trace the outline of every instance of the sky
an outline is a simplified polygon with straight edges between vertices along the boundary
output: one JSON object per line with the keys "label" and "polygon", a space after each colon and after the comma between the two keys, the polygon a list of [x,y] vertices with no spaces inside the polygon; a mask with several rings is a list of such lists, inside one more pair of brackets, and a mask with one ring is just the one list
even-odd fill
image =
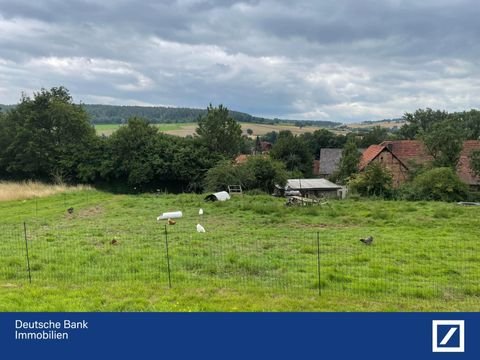
{"label": "sky", "polygon": [[427,107],[451,111],[460,111],[480,107],[480,20],[480,7],[475,0],[325,0],[319,1],[295,0],[168,0],[162,1],[98,0],[0,0],[0,104],[17,104],[22,93],[30,95],[42,88],[66,86],[76,102],[121,105],[169,106],[205,108],[210,104],[223,104],[230,109],[271,118],[322,120],[349,122],[401,117],[404,113]]}

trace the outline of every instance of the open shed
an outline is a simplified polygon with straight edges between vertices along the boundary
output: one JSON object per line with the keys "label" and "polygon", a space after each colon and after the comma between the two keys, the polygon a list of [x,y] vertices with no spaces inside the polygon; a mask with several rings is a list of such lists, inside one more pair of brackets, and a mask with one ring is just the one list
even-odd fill
{"label": "open shed", "polygon": [[304,197],[337,197],[339,192],[343,188],[339,185],[335,184],[331,182],[326,179],[288,179],[285,188],[279,190],[283,190],[283,195],[288,195],[292,193],[300,193]]}

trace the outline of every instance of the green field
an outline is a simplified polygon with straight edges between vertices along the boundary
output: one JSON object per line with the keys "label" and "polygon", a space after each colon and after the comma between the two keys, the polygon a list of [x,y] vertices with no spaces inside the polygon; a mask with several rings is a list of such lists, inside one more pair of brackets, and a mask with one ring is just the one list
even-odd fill
{"label": "green field", "polygon": [[[27,200],[0,202],[0,253],[2,260],[0,271],[0,311],[441,311],[478,311],[480,307],[480,208],[433,202],[355,201],[333,201],[318,207],[285,207],[283,199],[266,196],[240,196],[224,203],[204,203],[202,195],[114,195],[93,190],[86,190]],[[169,288],[164,221],[158,223],[155,217],[164,211],[182,210],[185,216],[167,228],[171,274]],[[32,283],[28,282],[23,221],[26,225]],[[358,239],[369,235],[375,236],[373,246],[364,246]],[[206,233],[200,235],[195,229],[198,221],[206,228]],[[198,211],[201,206],[205,213],[199,221]],[[74,207],[73,215],[65,210]]]}

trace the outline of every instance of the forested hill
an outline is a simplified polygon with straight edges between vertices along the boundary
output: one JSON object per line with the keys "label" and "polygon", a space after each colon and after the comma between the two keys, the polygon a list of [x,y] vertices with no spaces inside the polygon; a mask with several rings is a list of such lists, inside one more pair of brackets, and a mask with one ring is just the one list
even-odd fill
{"label": "forested hill", "polygon": [[[181,123],[196,122],[198,118],[206,113],[206,109],[163,107],[129,106],[99,105],[89,104],[82,104],[91,117],[92,123],[97,124],[117,124],[124,123],[130,118],[135,116],[143,118],[155,123]],[[296,120],[271,119],[256,117],[245,113],[234,111],[229,111],[234,119],[240,122],[245,122],[265,124],[273,124],[290,123]],[[297,122],[305,126],[334,127],[342,124],[337,122],[309,120],[309,121],[302,120]],[[14,107],[10,105],[0,105],[0,108],[4,111]]]}

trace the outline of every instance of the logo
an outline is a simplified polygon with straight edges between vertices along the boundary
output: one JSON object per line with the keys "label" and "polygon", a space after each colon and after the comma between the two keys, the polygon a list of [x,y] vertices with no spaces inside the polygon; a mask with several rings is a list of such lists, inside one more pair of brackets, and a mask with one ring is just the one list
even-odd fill
{"label": "logo", "polygon": [[432,352],[465,352],[465,345],[464,320],[432,320]]}

